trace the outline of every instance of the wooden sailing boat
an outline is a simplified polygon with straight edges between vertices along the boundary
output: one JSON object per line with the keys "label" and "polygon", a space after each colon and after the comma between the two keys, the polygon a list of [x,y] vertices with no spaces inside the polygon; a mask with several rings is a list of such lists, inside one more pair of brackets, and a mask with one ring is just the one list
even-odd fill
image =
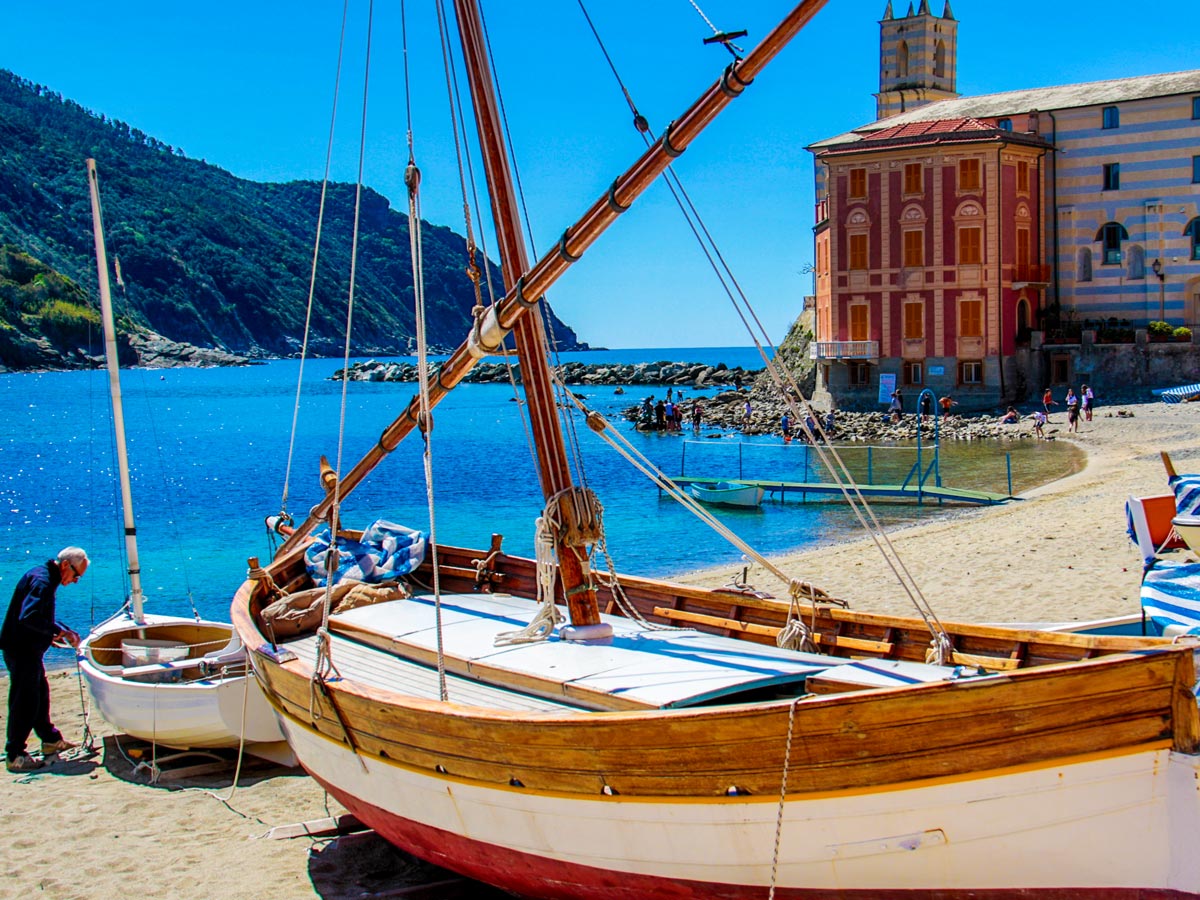
{"label": "wooden sailing boat", "polygon": [[[530,267],[520,240],[477,9],[470,0],[455,4],[486,160],[508,294],[426,385],[434,403],[512,328],[518,342],[555,552],[552,564],[505,555],[497,536],[486,550],[439,546],[411,579],[416,596],[331,614],[319,633],[275,643],[260,613],[275,598],[313,585],[302,556],[307,535],[323,518],[338,523],[335,497],[325,497],[264,570],[256,562],[233,602],[232,618],[300,763],[351,811],[393,843],[423,858],[523,896],[557,898],[714,897],[1179,897],[1200,895],[1200,859],[1191,848],[1200,820],[1195,647],[1139,638],[1097,637],[952,624],[932,628],[937,665],[929,662],[930,622],[852,612],[796,581],[788,601],[739,590],[706,590],[628,576],[607,579],[588,573],[589,548],[602,532],[589,493],[571,484],[536,317],[525,313],[550,285],[816,12],[822,0],[803,1],[755,51],[735,63],[563,237],[559,247]],[[332,493],[346,494],[426,416],[415,400]],[[571,618],[541,642],[496,644],[496,634],[533,621],[546,584]],[[775,646],[789,632],[805,637],[806,652]]]}
{"label": "wooden sailing boat", "polygon": [[229,623],[145,614],[125,434],[117,348],[95,160],[87,160],[87,169],[92,207],[97,266],[121,496],[130,593],[129,604],[91,631],[78,649],[81,672],[95,706],[103,718],[123,733],[172,748],[205,748],[236,747],[244,741],[248,751],[294,765],[274,712],[250,673],[241,641]]}

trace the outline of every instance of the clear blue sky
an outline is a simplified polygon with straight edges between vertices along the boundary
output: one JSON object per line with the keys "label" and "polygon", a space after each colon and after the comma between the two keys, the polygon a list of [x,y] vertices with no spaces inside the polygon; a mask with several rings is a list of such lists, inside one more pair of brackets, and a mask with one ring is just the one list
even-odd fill
{"label": "clear blue sky", "polygon": [[[12,0],[4,5],[0,65],[235,174],[254,180],[319,179],[323,172],[342,4],[268,0],[172,3],[118,0],[99,5],[73,0]],[[878,23],[886,0],[832,0],[813,22],[674,165],[773,340],[780,340],[812,285],[802,270],[812,259],[813,164],[804,146],[873,119],[878,77]],[[506,0],[485,9],[538,253],[542,254],[643,150],[625,103],[575,0]],[[1087,5],[953,0],[959,31],[958,89],[970,94],[1200,68],[1192,3],[1168,0],[1143,8],[1102,0]],[[611,347],[744,345],[749,342],[666,190],[652,188],[551,291],[551,302],[584,341]],[[688,0],[587,0],[587,8],[631,94],[656,133],[706,89],[729,59],[724,50],[700,43],[711,32]],[[408,0],[414,131],[426,219],[463,233],[464,225],[431,2]],[[364,180],[404,209],[405,122],[399,2],[376,3]],[[355,179],[361,101],[366,0],[353,0],[332,176]],[[723,30],[749,29],[748,51],[791,6],[777,0],[696,0],[708,18]],[[908,0],[893,4],[902,15]]]}

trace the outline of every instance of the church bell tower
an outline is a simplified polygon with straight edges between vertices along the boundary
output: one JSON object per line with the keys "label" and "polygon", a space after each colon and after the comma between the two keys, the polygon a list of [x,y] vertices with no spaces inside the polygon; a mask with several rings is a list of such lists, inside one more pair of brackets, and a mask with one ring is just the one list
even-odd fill
{"label": "church bell tower", "polygon": [[880,88],[877,94],[877,119],[883,119],[929,103],[956,97],[957,22],[954,18],[948,0],[940,17],[931,13],[927,0],[921,0],[915,14],[910,1],[906,16],[897,19],[893,14],[892,1],[888,0],[883,18],[880,22]]}

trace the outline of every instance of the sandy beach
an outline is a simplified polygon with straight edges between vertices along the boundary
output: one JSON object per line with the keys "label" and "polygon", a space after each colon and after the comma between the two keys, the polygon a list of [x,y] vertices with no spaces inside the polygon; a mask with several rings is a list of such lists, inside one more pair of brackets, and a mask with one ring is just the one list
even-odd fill
{"label": "sandy beach", "polygon": [[[12,829],[0,882],[0,897],[88,898],[98,896],[260,898],[462,897],[483,898],[503,896],[415,862],[370,834],[333,838],[269,839],[269,829],[341,814],[316,783],[294,770],[248,763],[234,791],[232,764],[216,774],[154,785],[127,760],[109,725],[91,716],[97,749],[23,777],[5,773],[0,780],[0,807]],[[889,538],[938,616],[944,620],[1045,622],[1093,619],[1136,610],[1141,561],[1125,533],[1123,506],[1126,496],[1164,493],[1166,484],[1159,451],[1169,452],[1180,471],[1200,471],[1200,404],[1170,406],[1158,402],[1102,407],[1073,439],[1089,451],[1085,470],[997,507],[967,510],[890,533]],[[812,581],[860,609],[909,614],[913,611],[870,539],[863,538],[777,560],[786,573]],[[84,735],[84,704],[74,670],[51,676],[55,722],[72,741]],[[722,584],[729,580],[729,566],[680,578],[691,583]],[[1057,439],[1066,439],[1065,414],[1058,413],[1047,432]],[[760,570],[751,570],[751,581],[770,591],[779,587]]]}

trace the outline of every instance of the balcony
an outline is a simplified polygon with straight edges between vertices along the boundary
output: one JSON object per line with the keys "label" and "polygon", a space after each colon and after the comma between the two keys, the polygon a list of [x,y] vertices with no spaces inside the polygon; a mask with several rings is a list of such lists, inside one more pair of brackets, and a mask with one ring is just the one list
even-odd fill
{"label": "balcony", "polygon": [[809,355],[811,359],[822,360],[862,360],[877,359],[879,355],[879,346],[877,341],[849,341],[815,342],[810,343]]}
{"label": "balcony", "polygon": [[1012,285],[1013,289],[1020,289],[1025,287],[1044,288],[1050,284],[1050,266],[1046,264],[1029,264],[1016,266],[1014,271]]}

